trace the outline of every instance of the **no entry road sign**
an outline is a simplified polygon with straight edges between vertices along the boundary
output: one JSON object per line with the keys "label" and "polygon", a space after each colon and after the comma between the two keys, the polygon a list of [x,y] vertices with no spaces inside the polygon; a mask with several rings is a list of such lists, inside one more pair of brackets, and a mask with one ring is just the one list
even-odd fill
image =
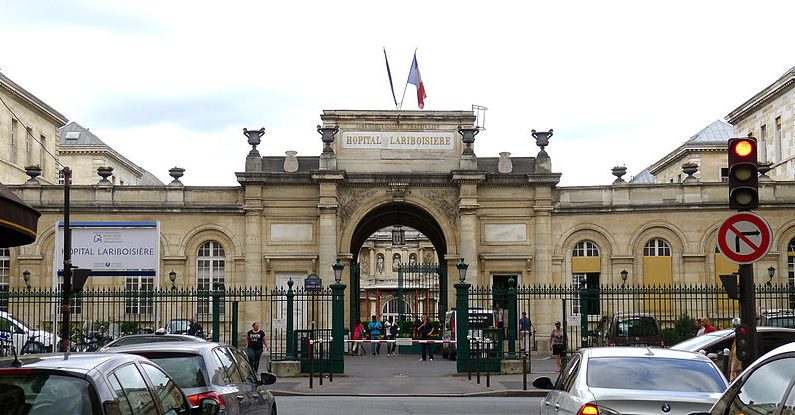
{"label": "no entry road sign", "polygon": [[750,212],[742,212],[734,215],[725,220],[719,228],[717,236],[717,244],[720,251],[727,259],[738,264],[749,264],[757,261],[767,254],[771,246],[772,238],[770,225],[760,216]]}

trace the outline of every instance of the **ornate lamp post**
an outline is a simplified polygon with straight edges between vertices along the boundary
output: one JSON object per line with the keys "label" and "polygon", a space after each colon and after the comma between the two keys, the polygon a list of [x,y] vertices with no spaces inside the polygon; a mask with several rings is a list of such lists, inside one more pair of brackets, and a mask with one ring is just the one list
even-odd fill
{"label": "ornate lamp post", "polygon": [[[341,283],[344,266],[338,257],[336,263],[332,265],[335,283],[330,285],[332,292],[332,330],[331,347],[332,365],[330,371],[336,373],[344,373],[344,293],[346,286]],[[352,295],[359,295],[357,293]]]}
{"label": "ornate lamp post", "polygon": [[622,287],[624,287],[628,277],[628,271],[624,269],[624,270],[621,271],[620,274],[622,281]]}
{"label": "ornate lamp post", "polygon": [[465,282],[468,264],[464,262],[464,258],[461,258],[460,262],[456,265],[459,275],[458,274],[459,283],[454,284],[456,292],[456,319],[455,323],[457,328],[455,339],[457,346],[457,359],[456,364],[458,373],[464,373],[469,369],[470,349],[468,320],[469,306],[469,300],[468,296],[471,285]]}
{"label": "ornate lamp post", "polygon": [[176,272],[172,270],[172,271],[169,272],[169,278],[171,282],[172,286],[171,288],[172,290],[176,288],[175,286],[175,282],[177,274]]}
{"label": "ornate lamp post", "polygon": [[23,275],[23,279],[26,284],[27,290],[30,290],[31,288],[29,281],[30,279],[30,272],[27,270],[26,270],[21,274]]}
{"label": "ornate lamp post", "polygon": [[332,267],[334,275],[334,279],[337,284],[341,283],[343,268],[344,270],[344,265],[341,263],[339,258],[338,257],[336,263],[332,265]]}
{"label": "ornate lamp post", "polygon": [[457,270],[458,268],[459,276],[459,281],[460,283],[464,283],[466,279],[466,275],[467,271],[469,265],[468,264],[464,262],[464,258],[461,258],[460,262],[456,265]]}

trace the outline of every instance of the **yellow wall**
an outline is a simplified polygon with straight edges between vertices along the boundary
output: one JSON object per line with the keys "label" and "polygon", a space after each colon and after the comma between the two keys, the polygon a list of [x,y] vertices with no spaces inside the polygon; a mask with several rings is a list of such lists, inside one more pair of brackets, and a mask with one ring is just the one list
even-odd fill
{"label": "yellow wall", "polygon": [[739,271],[738,265],[728,260],[723,254],[718,252],[714,254],[715,270],[715,284],[722,285],[719,277],[720,275],[731,274]]}
{"label": "yellow wall", "polygon": [[572,257],[572,273],[597,273],[601,271],[600,257]]}
{"label": "yellow wall", "polygon": [[649,285],[672,284],[672,258],[669,256],[643,256],[643,285]]}

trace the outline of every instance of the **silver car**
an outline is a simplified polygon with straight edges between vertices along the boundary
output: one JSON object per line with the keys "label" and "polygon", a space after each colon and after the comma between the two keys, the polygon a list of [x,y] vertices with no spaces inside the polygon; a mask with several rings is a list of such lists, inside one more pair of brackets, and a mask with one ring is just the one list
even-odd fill
{"label": "silver car", "polygon": [[709,358],[701,354],[657,348],[619,347],[585,348],[574,354],[554,384],[549,377],[538,377],[532,384],[538,389],[551,389],[542,402],[540,415],[579,414],[605,415],[626,414],[652,414],[675,415],[707,410],[716,402],[727,387],[726,378]]}

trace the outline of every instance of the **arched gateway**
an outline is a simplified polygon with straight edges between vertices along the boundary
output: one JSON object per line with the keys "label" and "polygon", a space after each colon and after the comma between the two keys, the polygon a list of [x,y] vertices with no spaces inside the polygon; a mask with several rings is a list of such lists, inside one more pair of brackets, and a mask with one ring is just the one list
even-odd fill
{"label": "arched gateway", "polygon": [[[423,266],[436,264],[438,294],[416,292],[414,300],[399,299],[396,303],[416,311],[443,312],[450,306],[454,291],[450,275],[457,275],[455,265],[462,257],[469,263],[468,282],[485,286],[512,276],[521,283],[551,282],[553,237],[551,220],[554,190],[561,174],[551,173],[551,161],[544,149],[549,133],[538,133],[537,144],[542,148],[536,157],[477,157],[473,148],[478,131],[472,111],[326,111],[321,116],[324,125],[317,127],[324,149],[319,156],[302,157],[289,150],[285,157],[261,156],[257,149],[262,131],[250,131],[249,142],[253,147],[246,159],[246,170],[236,175],[244,190],[245,234],[245,284],[260,285],[264,281],[280,286],[289,279],[300,282],[300,274],[315,272],[328,284],[333,281],[331,266],[339,259],[346,265],[341,282],[346,285],[345,312],[349,324],[358,318],[367,319],[371,310],[383,311],[383,305],[400,296],[392,291],[375,297],[376,305],[365,310],[369,298],[360,276],[363,266],[372,274],[375,267],[395,268],[395,264]],[[419,231],[431,245],[414,251],[383,251],[362,260],[360,256],[368,238],[376,232],[396,225]],[[428,261],[425,250],[433,251]]]}

